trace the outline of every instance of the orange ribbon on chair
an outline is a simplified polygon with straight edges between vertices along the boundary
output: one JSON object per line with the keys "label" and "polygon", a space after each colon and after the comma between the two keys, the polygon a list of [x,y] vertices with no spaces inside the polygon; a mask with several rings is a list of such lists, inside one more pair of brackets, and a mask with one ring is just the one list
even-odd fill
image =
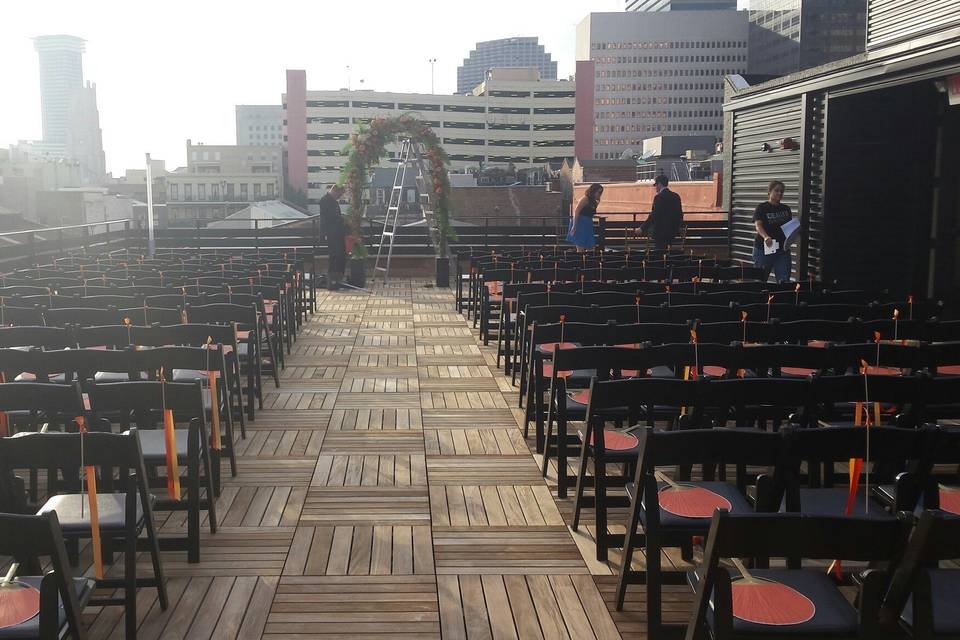
{"label": "orange ribbon on chair", "polygon": [[99,519],[96,472],[93,465],[84,465],[83,454],[83,437],[87,430],[84,417],[78,415],[75,419],[81,435],[81,464],[83,468],[87,491],[87,499],[90,512],[91,542],[95,577],[102,580],[104,576],[102,553],[102,543]]}
{"label": "orange ribbon on chair", "polygon": [[168,494],[171,499],[179,500],[181,495],[176,436],[173,412],[171,409],[167,409],[165,399],[165,380],[162,368],[160,374],[165,449],[167,473],[167,484]]}
{"label": "orange ribbon on chair", "polygon": [[221,451],[222,446],[221,437],[219,407],[217,372],[210,369],[209,360],[210,356],[209,352],[212,347],[212,337],[208,337],[207,346],[207,369],[206,373],[211,400],[212,443],[213,450]]}
{"label": "orange ribbon on chair", "polygon": [[[10,435],[9,430],[9,420],[6,412],[0,412],[0,437],[6,437]],[[5,383],[6,381],[4,372],[0,372],[0,383]]]}

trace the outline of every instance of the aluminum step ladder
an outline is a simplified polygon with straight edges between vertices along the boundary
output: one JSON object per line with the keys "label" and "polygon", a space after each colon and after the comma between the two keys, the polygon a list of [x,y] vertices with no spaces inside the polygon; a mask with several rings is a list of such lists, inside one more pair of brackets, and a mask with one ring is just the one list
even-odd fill
{"label": "aluminum step ladder", "polygon": [[[430,193],[426,186],[426,173],[420,148],[421,144],[405,138],[401,140],[401,147],[398,159],[398,163],[385,217],[374,268],[374,279],[378,273],[382,273],[384,282],[388,280],[394,246],[398,231],[399,210],[403,199],[403,191],[408,167],[414,166],[417,172],[416,183],[421,194]],[[421,195],[421,205],[422,217],[420,221],[404,225],[404,227],[426,224],[432,233],[432,221],[428,216],[432,217],[432,209],[429,196]],[[386,243],[386,252],[383,251]]]}

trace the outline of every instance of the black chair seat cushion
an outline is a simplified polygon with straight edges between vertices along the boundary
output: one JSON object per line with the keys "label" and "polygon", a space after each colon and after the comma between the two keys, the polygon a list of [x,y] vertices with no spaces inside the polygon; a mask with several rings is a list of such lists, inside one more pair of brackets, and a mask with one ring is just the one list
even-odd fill
{"label": "black chair seat cushion", "polygon": [[[90,512],[87,494],[63,494],[51,497],[38,511],[38,515],[55,511],[65,534],[81,534],[90,530]],[[102,531],[117,532],[124,530],[126,523],[126,495],[119,493],[97,493],[99,524]],[[143,519],[143,510],[138,495],[136,521],[139,525]]]}
{"label": "black chair seat cushion", "polygon": [[[846,504],[849,491],[847,487],[834,487],[836,488],[800,489],[800,497],[801,513],[820,516],[836,516],[845,515]],[[882,506],[872,499],[867,503],[869,506],[865,512],[865,498],[864,489],[861,484],[855,498],[851,515],[857,517],[865,517],[884,519],[894,518]],[[785,511],[785,504],[781,504],[781,512]]]}
{"label": "black chair seat cushion", "polygon": [[[751,513],[755,510],[734,485],[722,481],[698,482],[678,481],[679,484],[702,487],[726,499],[730,504],[730,513]],[[710,523],[710,517],[702,518],[693,518],[677,515],[660,508],[660,526],[664,528],[673,527],[687,529],[701,525],[704,531],[708,530]],[[646,524],[646,508],[645,504],[647,500],[646,495],[642,501],[639,517],[642,524]],[[628,483],[625,488],[631,501],[635,499],[636,489],[634,483]],[[668,485],[663,483],[658,483],[658,491]]]}
{"label": "black chair seat cushion", "polygon": [[[39,614],[20,624],[0,629],[0,639],[4,640],[11,639],[39,638]],[[95,581],[84,578],[73,578],[73,584],[81,609],[85,606],[93,594],[95,586]],[[38,576],[17,577],[18,582],[27,584],[39,590],[42,578]],[[58,596],[58,601],[60,605],[59,616],[61,629],[66,623],[66,615],[63,609],[63,605]]]}
{"label": "black chair seat cushion", "polygon": [[[166,449],[163,429],[148,430],[138,429],[136,433],[141,446],[144,462],[151,464],[161,464],[166,462]],[[187,429],[175,429],[175,437],[178,457],[181,461],[186,459],[188,446],[188,438],[189,434]]]}
{"label": "black chair seat cushion", "polygon": [[[935,635],[949,635],[954,636],[960,633],[960,586],[960,570],[952,569],[931,569],[926,571],[930,581],[933,613],[933,630]],[[906,625],[913,627],[913,603],[911,598],[904,609],[902,619]]]}
{"label": "black chair seat cushion", "polygon": [[[747,636],[754,635],[761,637],[781,636],[824,637],[855,637],[858,629],[857,612],[837,587],[829,575],[824,570],[812,569],[791,570],[783,569],[772,569],[766,570],[757,569],[750,571],[754,576],[779,582],[792,588],[804,595],[815,605],[816,613],[808,622],[792,625],[775,626],[752,623],[733,617],[733,632]],[[696,588],[701,578],[700,569],[688,573],[688,581]],[[711,596],[711,604],[707,612],[707,621],[710,626],[714,626],[713,601]],[[730,576],[737,576],[734,569]]]}
{"label": "black chair seat cushion", "polygon": [[675,371],[670,367],[662,365],[658,365],[649,369],[647,373],[648,377],[661,378],[672,378],[676,377]]}

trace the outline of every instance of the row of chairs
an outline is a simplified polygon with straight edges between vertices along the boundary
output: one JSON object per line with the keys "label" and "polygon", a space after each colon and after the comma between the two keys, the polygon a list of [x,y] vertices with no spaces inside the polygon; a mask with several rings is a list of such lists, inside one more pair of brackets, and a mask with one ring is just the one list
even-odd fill
{"label": "row of chairs", "polygon": [[[88,500],[77,478],[80,466],[95,467],[99,525],[105,566],[111,563],[117,546],[123,555],[123,572],[120,580],[109,575],[96,581],[95,588],[121,588],[123,596],[92,600],[90,604],[107,605],[122,604],[125,608],[126,637],[135,637],[137,622],[137,587],[155,587],[163,609],[168,602],[160,549],[185,551],[189,562],[199,562],[201,516],[205,512],[211,533],[218,531],[216,504],[219,460],[210,434],[203,388],[199,383],[126,382],[108,383],[91,382],[58,385],[26,382],[0,384],[0,409],[9,412],[26,410],[49,426],[41,431],[0,438],[0,482],[4,503],[0,511],[9,514],[55,515],[67,545],[66,558],[76,567],[80,544],[93,538]],[[168,463],[163,430],[153,427],[162,422],[164,409],[172,411],[179,427],[175,430],[178,465],[186,470],[182,496],[161,496],[156,491],[168,486],[168,477],[159,473]],[[154,514],[158,511],[186,512],[186,532],[182,535],[168,533],[160,537]],[[148,551],[154,575],[139,578],[137,568],[137,551]],[[78,434],[75,417],[81,416],[89,431]],[[35,478],[43,471],[46,482],[41,495]],[[24,470],[30,474],[27,480],[16,475]],[[65,431],[50,431],[59,423]]]}

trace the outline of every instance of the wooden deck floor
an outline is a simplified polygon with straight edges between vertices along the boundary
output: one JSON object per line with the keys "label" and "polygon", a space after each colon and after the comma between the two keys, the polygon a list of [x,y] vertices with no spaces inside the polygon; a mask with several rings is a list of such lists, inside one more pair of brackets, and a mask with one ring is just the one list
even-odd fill
{"label": "wooden deck floor", "polygon": [[[264,407],[238,447],[239,477],[226,477],[218,508],[223,528],[215,535],[204,534],[200,564],[188,564],[183,553],[164,553],[171,603],[161,612],[153,588],[139,593],[139,638],[572,638],[644,638],[642,588],[632,588],[625,613],[609,613],[616,573],[616,553],[609,565],[595,562],[589,530],[575,534],[569,529],[570,501],[557,501],[519,429],[516,392],[493,365],[494,350],[481,347],[474,331],[453,309],[452,293],[398,280],[367,295],[352,293],[325,295],[288,358],[279,390],[268,384]],[[88,609],[85,618],[94,639],[123,637],[122,608]],[[667,619],[685,620],[689,599],[687,588],[668,588]],[[161,529],[181,528],[183,519],[171,516]]]}

